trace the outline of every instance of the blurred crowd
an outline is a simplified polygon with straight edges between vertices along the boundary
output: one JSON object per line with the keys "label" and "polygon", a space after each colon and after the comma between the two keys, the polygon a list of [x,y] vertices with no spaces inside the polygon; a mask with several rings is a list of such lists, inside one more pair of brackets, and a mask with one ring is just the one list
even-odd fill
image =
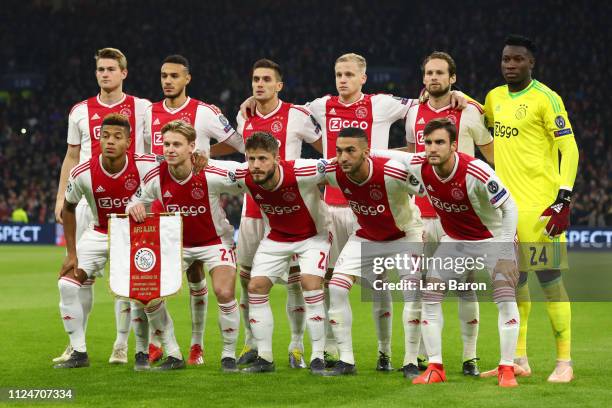
{"label": "blurred crowd", "polygon": [[[369,78],[364,90],[415,97],[421,89],[420,61],[433,50],[447,50],[457,61],[458,88],[483,102],[487,91],[502,83],[499,64],[503,40],[509,32],[530,36],[539,46],[534,77],[558,92],[565,102],[581,153],[571,221],[575,225],[612,226],[611,184],[612,147],[608,135],[612,118],[612,110],[605,109],[604,96],[608,84],[607,17],[612,10],[610,3],[548,0],[527,3],[487,2],[440,2],[370,1],[332,2],[323,0],[299,1],[295,0],[217,1],[103,0],[94,2],[82,0],[40,0],[13,2],[0,13],[0,31],[2,35],[0,82],[0,221],[6,221],[17,207],[25,210],[31,222],[52,221],[58,176],[66,146],[67,115],[72,105],[98,92],[94,74],[94,51],[107,45],[121,49],[128,58],[128,77],[124,86],[125,92],[155,101],[162,98],[159,80],[160,61],[168,54],[181,53],[191,61],[193,78],[188,91],[190,95],[220,107],[232,122],[242,100],[250,94],[250,67],[254,61],[264,56],[280,63],[286,75],[282,99],[300,104],[322,95],[335,92],[333,70],[334,58],[346,52],[356,52],[367,57]],[[228,197],[224,200],[230,220],[236,225],[240,216],[241,198]],[[392,129],[393,146],[403,145],[403,127],[397,123]]]}

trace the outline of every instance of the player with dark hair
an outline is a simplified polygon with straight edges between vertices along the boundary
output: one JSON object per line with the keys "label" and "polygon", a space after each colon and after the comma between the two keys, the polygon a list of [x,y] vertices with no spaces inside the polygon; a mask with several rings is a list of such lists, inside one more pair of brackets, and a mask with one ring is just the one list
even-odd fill
{"label": "player with dark hair", "polygon": [[[518,213],[519,269],[521,273],[518,289],[518,303],[521,316],[521,327],[515,358],[515,374],[528,376],[532,373],[528,363],[526,342],[528,318],[531,306],[527,280],[528,272],[535,271],[547,300],[546,307],[552,326],[557,348],[557,364],[547,381],[566,383],[573,379],[573,371],[571,363],[571,309],[560,271],[568,269],[565,231],[569,224],[571,194],[576,175],[579,155],[573,131],[562,98],[548,87],[532,77],[537,49],[533,41],[523,36],[511,35],[506,39],[501,58],[501,70],[506,84],[489,91],[485,101],[485,112],[487,125],[492,131],[494,138],[496,172],[512,194],[517,203]],[[495,370],[482,375],[495,375]]]}

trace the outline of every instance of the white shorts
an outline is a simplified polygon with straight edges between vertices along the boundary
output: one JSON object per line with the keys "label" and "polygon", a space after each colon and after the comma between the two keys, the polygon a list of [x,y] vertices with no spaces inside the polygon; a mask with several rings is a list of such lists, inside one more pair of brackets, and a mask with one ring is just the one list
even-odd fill
{"label": "white shorts", "polygon": [[476,241],[470,241],[456,240],[446,235],[441,238],[439,247],[435,252],[432,258],[434,263],[429,269],[427,273],[427,278],[435,278],[444,281],[454,280],[460,282],[464,281],[470,272],[480,270],[486,269],[494,280],[507,280],[507,278],[501,274],[492,277],[497,261],[501,258],[516,260],[512,243],[508,244],[493,241],[493,239],[488,239]]}
{"label": "white shorts", "polygon": [[183,270],[186,271],[193,262],[197,260],[202,261],[209,272],[216,267],[226,265],[235,268],[236,266],[236,256],[231,241],[225,241],[220,244],[199,247],[183,248]]}
{"label": "white shorts", "polygon": [[257,276],[263,276],[268,277],[274,284],[279,280],[287,282],[290,262],[294,254],[298,257],[297,261],[300,268],[300,274],[306,274],[318,276],[322,278],[326,275],[327,263],[331,243],[328,234],[321,234],[302,241],[294,242],[278,242],[265,238],[260,244],[254,258],[253,267],[251,274],[251,278]]}
{"label": "white shorts", "polygon": [[264,239],[264,230],[265,228],[263,219],[259,218],[244,217],[243,215],[240,222],[238,240],[236,248],[237,259],[239,266],[251,267],[253,263],[253,259],[260,242]]}
{"label": "white shorts", "polygon": [[105,266],[108,260],[108,235],[94,230],[90,228],[83,233],[80,240],[78,240],[76,245],[78,264],[78,268],[84,270],[88,277],[97,276],[101,277],[103,274]]}
{"label": "white shorts", "polygon": [[338,206],[329,205],[328,210],[331,224],[330,228],[333,238],[331,246],[328,267],[333,269],[338,258],[349,238],[359,227],[356,217],[350,207]]}
{"label": "white shorts", "polygon": [[88,203],[85,199],[81,199],[76,207],[76,215],[75,213],[76,221],[76,237],[75,235],[76,242],[79,242],[84,233],[93,226],[93,215]]}
{"label": "white shorts", "polygon": [[[420,256],[423,250],[422,235],[422,229],[419,227],[406,232],[406,236],[402,238],[392,241],[378,242],[359,237],[354,233],[351,235],[343,249],[336,263],[334,274],[340,273],[370,280],[381,276],[382,274],[375,271],[375,262],[378,267],[377,270],[382,266],[378,262],[383,258],[394,258],[400,253],[406,253],[409,257],[414,256]],[[399,271],[400,275],[406,275],[412,273],[412,269],[408,268]],[[411,266],[410,261],[406,265]]]}

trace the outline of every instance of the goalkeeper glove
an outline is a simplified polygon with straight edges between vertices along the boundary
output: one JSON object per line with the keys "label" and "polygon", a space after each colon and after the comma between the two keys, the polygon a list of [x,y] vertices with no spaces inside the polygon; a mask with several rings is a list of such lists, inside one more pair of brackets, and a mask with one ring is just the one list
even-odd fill
{"label": "goalkeeper glove", "polygon": [[544,210],[539,219],[543,221],[546,217],[550,217],[550,218],[545,228],[546,235],[552,238],[557,236],[566,231],[569,226],[570,211],[571,191],[564,189],[560,189],[557,198],[554,203]]}

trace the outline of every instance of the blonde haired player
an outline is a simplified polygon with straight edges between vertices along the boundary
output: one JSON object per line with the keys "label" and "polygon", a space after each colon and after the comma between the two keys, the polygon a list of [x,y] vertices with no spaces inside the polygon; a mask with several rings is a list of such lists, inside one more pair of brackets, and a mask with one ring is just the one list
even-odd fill
{"label": "blonde haired player", "polygon": [[[543,84],[531,77],[535,62],[535,44],[527,38],[515,35],[507,37],[502,55],[501,68],[506,84],[489,91],[485,101],[485,110],[487,126],[494,131],[496,172],[515,198],[518,210],[519,269],[521,273],[518,290],[518,301],[521,324],[515,359],[515,370],[518,375],[531,375],[531,370],[528,363],[526,349],[527,322],[531,306],[526,272],[535,271],[547,300],[546,307],[552,326],[557,348],[557,361],[555,369],[548,378],[548,382],[565,383],[573,379],[570,350],[571,346],[571,309],[561,276],[561,270],[568,269],[565,231],[569,224],[570,201],[572,188],[575,180],[579,155],[572,128],[562,100],[559,95]],[[494,370],[482,375],[496,374]]]}
{"label": "blonde haired player", "polygon": [[[119,49],[107,47],[97,51],[95,56],[96,66],[95,74],[100,90],[99,94],[78,103],[71,109],[68,119],[67,151],[62,165],[57,194],[55,210],[55,215],[57,223],[63,223],[62,211],[67,183],[70,172],[76,165],[84,162],[100,153],[100,140],[102,121],[108,114],[119,113],[127,117],[130,127],[131,146],[128,151],[142,154],[146,152],[143,134],[145,110],[151,105],[148,100],[128,95],[123,92],[123,82],[128,74],[126,57]],[[116,327],[117,333],[109,363],[127,363],[127,344],[130,328],[130,301],[115,300],[115,309]],[[92,213],[86,200],[81,200],[76,209],[77,225],[76,238],[77,242],[93,221]],[[79,298],[87,316],[93,303],[93,284],[96,278],[92,277],[83,283],[79,292]],[[53,359],[54,363],[65,361],[71,356],[71,350],[69,345],[61,356]],[[87,319],[83,319],[84,330],[87,324]]]}

